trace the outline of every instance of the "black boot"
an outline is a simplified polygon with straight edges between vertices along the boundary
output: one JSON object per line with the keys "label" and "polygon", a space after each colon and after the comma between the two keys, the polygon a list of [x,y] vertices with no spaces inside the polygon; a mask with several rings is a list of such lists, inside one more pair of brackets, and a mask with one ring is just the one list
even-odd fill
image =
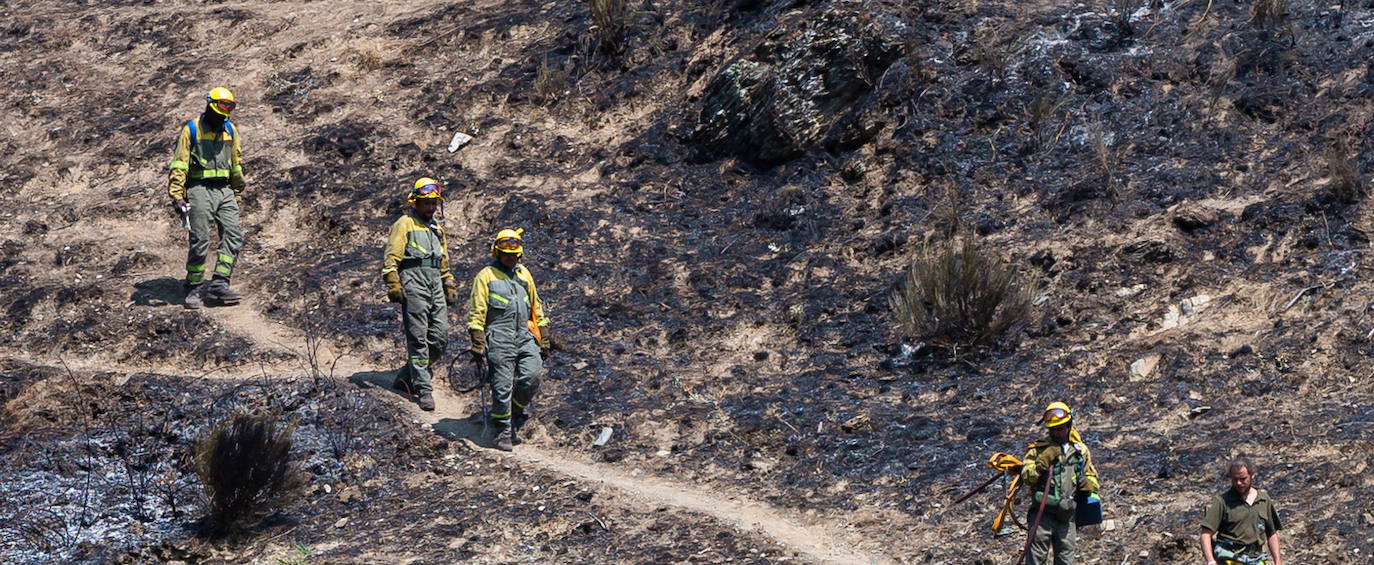
{"label": "black boot", "polygon": [[524,411],[517,411],[513,413],[511,420],[511,441],[513,445],[519,445],[523,443],[519,436],[519,432],[529,420],[529,416]]}
{"label": "black boot", "polygon": [[183,304],[185,309],[199,309],[203,306],[202,293],[203,284],[199,283],[193,284],[188,282],[183,284],[184,296],[184,300]]}
{"label": "black boot", "polygon": [[513,450],[511,427],[509,419],[497,419],[493,418],[491,421],[492,434],[492,446],[499,450],[508,452]]}
{"label": "black boot", "polygon": [[428,390],[424,392],[420,393],[417,403],[420,408],[424,411],[435,411],[436,405],[433,396]]}
{"label": "black boot", "polygon": [[242,300],[242,295],[229,287],[229,279],[223,277],[215,276],[207,286],[205,293],[207,298],[212,300],[223,306],[230,306],[238,304]]}

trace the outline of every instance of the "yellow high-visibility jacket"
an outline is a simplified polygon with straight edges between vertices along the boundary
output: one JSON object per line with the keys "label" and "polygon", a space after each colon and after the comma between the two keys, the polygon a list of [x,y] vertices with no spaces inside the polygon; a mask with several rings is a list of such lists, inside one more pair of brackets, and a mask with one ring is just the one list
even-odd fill
{"label": "yellow high-visibility jacket", "polygon": [[183,124],[175,146],[172,160],[169,164],[169,183],[168,192],[173,200],[186,199],[186,180],[227,179],[236,196],[240,194],[245,186],[242,168],[241,147],[237,128],[227,121],[223,131],[207,131],[198,116],[195,120],[197,137],[193,145],[190,125]]}
{"label": "yellow high-visibility jacket", "polygon": [[497,265],[487,265],[474,277],[469,304],[468,328],[486,331],[490,347],[493,339],[500,341],[523,341],[524,336],[533,339],[533,334],[526,323],[531,319],[538,328],[548,326],[549,322],[531,274],[523,265],[517,264],[514,270],[515,279]]}
{"label": "yellow high-visibility jacket", "polygon": [[384,252],[382,275],[412,266],[436,268],[439,272],[440,278],[445,286],[454,285],[454,280],[451,271],[445,236],[441,227],[436,222],[428,226],[423,220],[412,213],[407,213],[393,223]]}
{"label": "yellow high-visibility jacket", "polygon": [[[1072,467],[1074,483],[1083,485],[1083,490],[1090,492],[1097,492],[1099,488],[1098,475],[1092,461],[1090,453],[1077,430],[1071,430],[1069,440],[1073,453],[1067,457],[1061,455],[1055,466],[1068,465]],[[1023,483],[1033,488],[1038,496],[1038,482],[1053,470],[1037,468],[1035,461],[1042,451],[1054,444],[1050,439],[1046,438],[1034,442],[1029,445],[1023,460],[1024,464],[1021,474]],[[1071,485],[1063,485],[1069,494],[1072,495]]]}

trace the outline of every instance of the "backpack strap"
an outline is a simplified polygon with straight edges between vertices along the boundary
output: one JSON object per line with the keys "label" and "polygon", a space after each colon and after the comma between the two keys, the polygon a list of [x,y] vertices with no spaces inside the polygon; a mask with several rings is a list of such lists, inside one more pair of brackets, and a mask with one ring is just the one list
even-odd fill
{"label": "backpack strap", "polygon": [[193,146],[198,143],[198,134],[196,120],[192,119],[187,122],[187,127],[189,128],[190,136],[190,141]]}
{"label": "backpack strap", "polygon": [[225,127],[231,139],[233,138],[234,132],[232,124],[228,118],[226,117],[224,121]]}

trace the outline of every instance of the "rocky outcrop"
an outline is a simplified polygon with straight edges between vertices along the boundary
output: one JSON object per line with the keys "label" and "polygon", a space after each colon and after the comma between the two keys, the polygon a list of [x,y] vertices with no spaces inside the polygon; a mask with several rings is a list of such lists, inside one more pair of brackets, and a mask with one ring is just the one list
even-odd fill
{"label": "rocky outcrop", "polygon": [[848,146],[863,144],[877,132],[873,124],[855,124],[855,119],[871,102],[873,90],[886,70],[903,55],[906,26],[894,15],[872,11],[856,2],[834,2],[808,16],[780,26],[747,55],[727,64],[705,90],[697,122],[688,139],[713,155],[733,155],[758,165],[768,166],[782,163],[821,143]]}

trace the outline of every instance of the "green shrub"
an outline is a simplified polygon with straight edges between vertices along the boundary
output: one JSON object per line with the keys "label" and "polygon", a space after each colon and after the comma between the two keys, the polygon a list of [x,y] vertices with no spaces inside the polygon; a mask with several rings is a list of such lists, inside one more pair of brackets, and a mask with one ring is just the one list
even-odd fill
{"label": "green shrub", "polygon": [[958,242],[950,242],[935,248],[927,247],[909,268],[898,291],[889,299],[897,327],[908,337],[947,347],[992,345],[1007,329],[1029,316],[1035,287],[1021,280],[1014,267],[983,246],[971,234]]}
{"label": "green shrub", "polygon": [[257,414],[241,414],[229,422],[218,425],[195,447],[195,466],[209,500],[210,528],[213,533],[224,533],[249,525],[268,513],[290,504],[300,493],[303,483],[291,455],[293,427],[278,421],[279,417]]}

